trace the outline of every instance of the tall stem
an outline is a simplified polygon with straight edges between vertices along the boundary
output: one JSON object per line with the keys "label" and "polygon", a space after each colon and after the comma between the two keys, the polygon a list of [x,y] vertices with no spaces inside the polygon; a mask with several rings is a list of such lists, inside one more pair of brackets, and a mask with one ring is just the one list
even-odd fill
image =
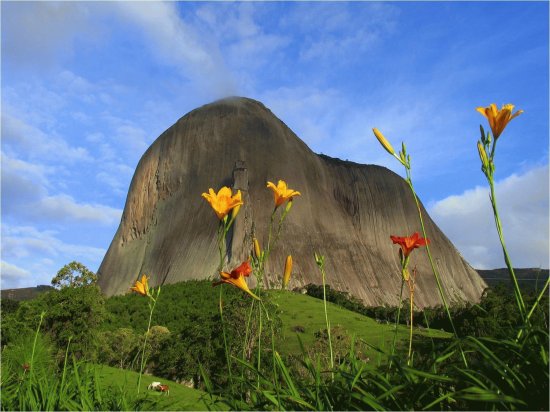
{"label": "tall stem", "polygon": [[401,278],[402,280],[400,294],[399,298],[399,302],[396,319],[395,324],[394,334],[391,351],[390,361],[389,365],[389,369],[391,369],[392,364],[393,360],[393,356],[395,353],[395,348],[398,330],[398,328],[402,303],[402,297],[404,285],[404,280],[405,279]]}
{"label": "tall stem", "polygon": [[[454,334],[457,339],[458,336],[447,302],[438,271],[432,257],[429,245],[426,243],[426,249],[427,253],[436,282],[440,296],[442,300]],[[413,195],[417,209],[424,238],[427,238],[423,217],[419,201],[415,192],[411,178],[410,167],[406,167],[407,181]],[[466,367],[468,364],[465,355],[462,349],[462,345],[459,344],[460,349],[462,358]]]}
{"label": "tall stem", "polygon": [[147,330],[145,336],[142,352],[142,354],[140,366],[140,372],[139,374],[137,390],[137,391],[139,395],[140,389],[140,385],[143,372],[145,363],[145,354],[147,341],[152,319],[152,315],[156,304],[156,300],[152,298],[153,304],[149,303],[150,307],[150,313],[149,317]]}
{"label": "tall stem", "polygon": [[223,283],[220,287],[219,300],[219,307],[220,319],[222,326],[222,332],[224,343],[224,348],[228,370],[229,378],[231,382],[232,380],[232,374],[231,363],[228,348],[226,332],[225,324],[223,314],[223,298],[222,300],[223,294]]}
{"label": "tall stem", "polygon": [[[540,301],[545,294],[550,282],[550,278],[547,278],[547,281],[546,281],[544,286],[538,296],[535,302],[527,315],[526,321],[529,322],[529,321],[537,306],[539,305]],[[520,330],[517,335],[516,340],[517,341],[519,340],[523,333],[524,329],[520,329]]]}
{"label": "tall stem", "polygon": [[409,342],[409,346],[408,359],[407,363],[409,366],[411,359],[412,351],[412,347],[413,327],[413,307],[414,291],[411,287],[410,292],[410,327]]}
{"label": "tall stem", "polygon": [[29,382],[32,375],[34,370],[34,361],[35,351],[37,343],[39,332],[41,325],[45,316],[46,312],[42,311],[40,316],[40,320],[36,330],[34,339],[33,344],[31,356],[30,365]]}
{"label": "tall stem", "polygon": [[258,372],[257,379],[257,387],[259,390],[260,384],[260,377],[261,357],[261,345],[262,325],[262,312],[260,307],[259,310],[259,320],[258,341],[258,351],[257,368]]}
{"label": "tall stem", "polygon": [[325,319],[326,321],[328,338],[330,354],[331,372],[332,380],[334,380],[334,367],[333,350],[331,340],[331,336],[330,323],[328,317],[326,297],[326,277],[324,265],[319,269],[321,269],[323,286],[323,297],[324,305]]}
{"label": "tall stem", "polygon": [[490,188],[490,199],[494,215],[495,223],[502,248],[506,265],[508,269],[513,286],[516,300],[523,322],[527,322],[526,308],[512,264],[506,248],[500,219],[497,206],[496,197],[494,189],[494,182],[492,176],[487,176]]}

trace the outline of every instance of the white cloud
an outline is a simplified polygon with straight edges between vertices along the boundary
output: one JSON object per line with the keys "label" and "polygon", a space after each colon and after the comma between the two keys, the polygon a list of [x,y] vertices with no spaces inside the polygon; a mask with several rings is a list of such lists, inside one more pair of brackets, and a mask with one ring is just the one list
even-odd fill
{"label": "white cloud", "polygon": [[0,263],[0,269],[2,280],[9,279],[15,279],[24,278],[29,276],[29,271],[18,267],[15,265],[9,263],[2,260]]}
{"label": "white cloud", "polygon": [[[47,193],[50,186],[48,175],[52,173],[52,168],[20,160],[2,153],[2,172],[1,176],[3,216],[16,216],[20,219],[25,218],[34,221],[47,221],[51,223],[67,222],[94,223],[109,225],[116,224],[121,218],[122,210],[103,205],[78,202],[72,197],[66,194],[51,195]],[[122,167],[119,171],[128,173],[126,169]]]}
{"label": "white cloud", "polygon": [[39,215],[57,221],[68,221],[91,222],[109,225],[115,224],[120,220],[122,213],[121,209],[116,209],[108,206],[97,204],[77,203],[71,196],[65,194],[43,197],[36,206],[30,208],[36,207],[39,211]]}
{"label": "white cloud", "polygon": [[[549,170],[547,165],[535,168],[521,175],[512,175],[496,184],[496,194],[506,245],[514,267],[537,267],[548,268],[549,262]],[[503,256],[495,226],[489,199],[489,192],[487,187],[476,187],[460,195],[450,196],[437,202],[429,207],[430,215],[468,261],[478,269],[505,267]]]}
{"label": "white cloud", "polygon": [[209,90],[215,97],[220,97],[235,94],[235,87],[234,80],[230,72],[226,69],[224,60],[215,44],[209,43],[179,17],[177,3],[119,2],[118,6],[122,17],[137,25],[140,31],[144,35],[150,49],[157,58],[161,59],[162,63],[177,67],[182,75],[190,78],[200,86],[196,88]]}
{"label": "white cloud", "polygon": [[33,158],[56,163],[71,163],[85,161],[91,161],[91,157],[85,148],[71,146],[63,139],[53,133],[49,134],[45,133],[40,129],[13,115],[4,106],[2,114],[2,138],[3,148],[24,153],[29,158]]}
{"label": "white cloud", "polygon": [[2,230],[2,256],[13,259],[18,259],[38,255],[42,255],[52,257],[67,256],[75,258],[81,258],[89,260],[99,260],[103,258],[105,251],[104,249],[80,245],[65,243],[56,236],[56,232],[50,230],[46,231],[41,231],[31,226],[17,226],[3,225]]}
{"label": "white cloud", "polygon": [[273,6],[268,4],[240,3],[236,4],[211,4],[203,5],[196,11],[194,16],[183,16],[204,36],[210,38],[210,42],[216,44],[216,48],[220,50],[234,74],[239,80],[240,89],[248,89],[251,82],[256,83],[256,76],[250,75],[260,69],[268,70],[280,66],[283,49],[287,47],[293,41],[289,32],[276,32],[266,24],[257,23],[259,18],[270,14]]}
{"label": "white cloud", "polygon": [[52,231],[41,231],[31,226],[22,226],[18,227],[2,224],[2,242],[1,246],[2,264],[2,288],[30,287],[39,284],[49,284],[52,278],[61,267],[72,260],[76,260],[81,262],[93,271],[97,269],[105,253],[105,249],[69,243],[60,240],[56,233]]}
{"label": "white cloud", "polygon": [[346,5],[327,2],[321,3],[297,5],[289,15],[282,19],[283,28],[298,30],[301,34],[299,46],[299,57],[306,61],[313,61],[318,63],[330,61],[331,65],[338,64],[344,64],[360,57],[364,61],[363,53],[367,51],[380,40],[380,38],[393,30],[398,12],[395,6],[387,4],[365,4],[360,8],[353,4]]}
{"label": "white cloud", "polygon": [[91,38],[96,29],[89,21],[90,15],[88,8],[84,4],[77,2],[2,2],[2,53],[5,61],[16,63],[19,67],[24,66],[42,70],[48,65],[55,65],[60,55],[71,53],[77,36],[85,35],[78,39]]}

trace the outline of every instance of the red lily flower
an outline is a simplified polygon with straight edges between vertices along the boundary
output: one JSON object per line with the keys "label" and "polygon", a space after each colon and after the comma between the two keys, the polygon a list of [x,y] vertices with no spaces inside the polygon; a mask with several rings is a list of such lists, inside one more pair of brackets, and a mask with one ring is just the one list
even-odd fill
{"label": "red lily flower", "polygon": [[412,251],[420,246],[424,246],[430,243],[429,239],[420,237],[418,232],[415,232],[414,234],[408,237],[400,237],[391,235],[390,237],[394,244],[399,244],[405,259],[409,256]]}
{"label": "red lily flower", "polygon": [[221,280],[217,282],[213,283],[213,287],[223,283],[227,283],[237,287],[251,295],[253,297],[259,300],[259,299],[255,294],[251,292],[246,283],[243,277],[248,277],[252,272],[252,268],[249,261],[245,261],[230,273],[224,272],[220,272]]}

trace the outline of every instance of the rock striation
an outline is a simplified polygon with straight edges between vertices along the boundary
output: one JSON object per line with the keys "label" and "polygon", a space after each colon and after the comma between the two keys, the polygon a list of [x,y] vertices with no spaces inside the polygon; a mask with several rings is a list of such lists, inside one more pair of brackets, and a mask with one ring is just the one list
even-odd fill
{"label": "rock striation", "polygon": [[[313,257],[314,250],[326,256],[327,282],[333,288],[350,293],[370,305],[396,304],[401,284],[398,247],[390,242],[390,235],[406,236],[420,229],[415,203],[406,183],[400,176],[383,167],[358,164],[315,154],[289,128],[261,103],[247,98],[228,98],[193,110],[162,134],[143,155],[134,174],[119,227],[98,271],[100,286],[106,295],[125,294],[139,274],[149,274],[152,286],[192,279],[217,278],[218,251],[215,236],[218,220],[201,195],[211,187],[217,190],[224,185],[242,190],[244,202],[228,241],[229,269],[248,258],[252,247],[252,231],[263,245],[267,240],[267,229],[273,206],[272,191],[266,188],[266,181],[286,180],[290,187],[301,192],[287,218],[279,241],[266,267],[266,281],[269,286],[279,286],[286,256],[292,253],[294,265],[290,288],[299,287],[309,283],[321,284],[321,278]],[[477,301],[487,285],[460,255],[423,209],[428,235],[447,295],[451,301]],[[420,306],[440,305],[440,299],[426,253],[422,248],[413,253],[410,263],[418,268],[415,302]]]}

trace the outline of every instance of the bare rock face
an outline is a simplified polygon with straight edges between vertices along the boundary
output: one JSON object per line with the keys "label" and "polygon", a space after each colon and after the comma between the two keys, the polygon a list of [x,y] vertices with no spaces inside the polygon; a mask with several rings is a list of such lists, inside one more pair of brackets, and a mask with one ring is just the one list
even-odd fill
{"label": "bare rock face", "polygon": [[[286,180],[291,188],[301,192],[285,222],[279,243],[272,252],[266,268],[267,286],[276,287],[280,285],[285,258],[289,254],[293,255],[294,266],[290,289],[322,281],[313,257],[314,251],[326,256],[327,282],[333,288],[350,293],[371,305],[397,304],[401,282],[398,246],[391,243],[390,235],[407,236],[420,229],[415,203],[406,182],[399,176],[384,167],[351,163],[315,154],[281,121],[261,103],[247,98],[231,98],[215,102],[190,112],[162,134],[142,156],[132,180],[120,225],[99,269],[99,284],[106,295],[125,294],[138,275],[147,274],[153,286],[193,279],[217,278],[218,254],[216,240],[217,218],[201,194],[211,187],[217,190],[224,185],[242,190],[244,203],[229,238],[229,270],[247,258],[252,248],[252,230],[263,246],[267,240],[267,229],[273,206],[272,191],[266,188],[266,181]],[[444,289],[451,301],[477,301],[486,285],[423,210],[432,252],[439,269]],[[413,252],[410,264],[418,269],[415,301],[420,307],[442,304],[424,247]]]}

